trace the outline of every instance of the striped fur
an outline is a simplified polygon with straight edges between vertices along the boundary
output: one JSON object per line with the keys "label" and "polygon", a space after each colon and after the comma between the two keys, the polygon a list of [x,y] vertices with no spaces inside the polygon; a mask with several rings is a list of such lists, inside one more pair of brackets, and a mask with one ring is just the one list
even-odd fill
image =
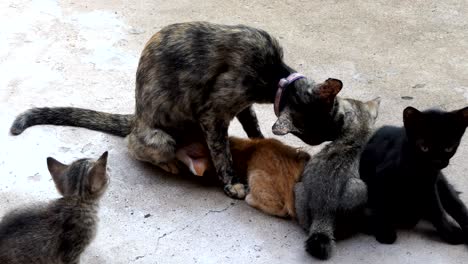
{"label": "striped fur", "polygon": [[0,263],[17,264],[31,263],[38,264],[77,264],[81,254],[93,239],[96,234],[98,202],[108,184],[108,177],[106,171],[107,151],[96,161],[85,159],[78,160],[69,165],[62,164],[51,157],[47,159],[48,167],[58,191],[62,194],[62,198],[52,201],[48,204],[37,204],[18,209],[6,214],[0,223]]}

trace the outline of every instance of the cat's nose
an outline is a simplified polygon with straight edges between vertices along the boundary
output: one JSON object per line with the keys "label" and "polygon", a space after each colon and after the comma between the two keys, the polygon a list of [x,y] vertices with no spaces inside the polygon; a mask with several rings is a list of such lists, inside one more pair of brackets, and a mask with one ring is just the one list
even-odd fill
{"label": "cat's nose", "polygon": [[434,166],[441,169],[447,167],[449,163],[448,161],[442,160],[434,160],[431,162],[435,165]]}

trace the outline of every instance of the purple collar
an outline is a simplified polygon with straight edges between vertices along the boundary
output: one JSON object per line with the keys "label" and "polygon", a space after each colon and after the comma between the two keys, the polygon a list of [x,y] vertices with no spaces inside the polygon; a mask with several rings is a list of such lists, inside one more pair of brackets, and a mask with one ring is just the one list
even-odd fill
{"label": "purple collar", "polygon": [[278,117],[280,112],[280,105],[282,97],[283,92],[286,90],[287,86],[291,84],[295,81],[302,78],[306,78],[305,76],[299,73],[291,73],[287,78],[283,78],[279,81],[274,103],[274,111],[276,116]]}

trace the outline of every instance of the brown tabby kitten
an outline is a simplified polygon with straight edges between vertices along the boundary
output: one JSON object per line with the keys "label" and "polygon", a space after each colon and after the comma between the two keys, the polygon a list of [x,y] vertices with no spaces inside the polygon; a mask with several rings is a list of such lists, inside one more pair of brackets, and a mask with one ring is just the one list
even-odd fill
{"label": "brown tabby kitten", "polygon": [[97,162],[89,159],[81,159],[74,162],[70,165],[65,165],[50,157],[47,160],[48,168],[58,191],[63,197],[46,204],[32,206],[13,211],[5,215],[0,223],[0,264],[23,264],[27,263],[42,264],[77,264],[81,254],[94,238],[96,232],[98,201],[106,189],[109,180],[106,171],[106,166],[108,153],[104,152]]}
{"label": "brown tabby kitten", "polygon": [[11,129],[11,133],[16,135],[22,133],[27,127],[39,124],[69,125],[89,128],[127,137],[129,150],[135,158],[155,164],[172,173],[178,172],[178,167],[174,161],[176,149],[180,147],[180,140],[188,133],[200,134],[209,147],[210,155],[219,178],[223,182],[225,193],[234,198],[244,198],[245,194],[244,186],[234,172],[227,134],[230,121],[236,116],[250,138],[263,138],[257,119],[252,107],[254,103],[275,103],[278,117],[272,131],[278,135],[292,133],[308,144],[317,144],[334,138],[341,124],[340,120],[335,119],[335,97],[342,87],[341,80],[329,79],[320,85],[304,78],[290,82],[286,87],[277,88],[280,80],[289,76],[296,71],[284,63],[282,49],[277,40],[262,30],[242,25],[229,26],[202,22],[171,24],[163,28],[150,39],[142,52],[136,76],[136,109],[134,115],[111,114],[76,108],[34,108],[17,117]]}
{"label": "brown tabby kitten", "polygon": [[[304,168],[305,164],[310,157],[307,153],[298,149],[286,145],[275,139],[243,139],[234,137],[230,137],[229,141],[235,170],[242,180],[248,180],[248,185],[250,190],[246,197],[246,202],[251,206],[272,215],[283,217],[295,217],[294,200],[294,185],[299,181]],[[194,175],[203,176],[212,166],[207,145],[200,143],[192,143],[177,150],[177,158],[185,164]]]}

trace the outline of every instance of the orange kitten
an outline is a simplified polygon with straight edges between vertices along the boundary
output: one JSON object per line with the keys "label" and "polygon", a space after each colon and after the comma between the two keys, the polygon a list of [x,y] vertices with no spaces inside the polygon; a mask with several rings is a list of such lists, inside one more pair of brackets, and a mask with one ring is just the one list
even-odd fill
{"label": "orange kitten", "polygon": [[[250,190],[245,200],[251,206],[272,215],[283,217],[295,217],[294,196],[294,186],[296,182],[300,180],[305,163],[310,157],[306,152],[300,150],[286,145],[275,139],[243,139],[234,137],[230,137],[230,147],[233,158],[234,168],[239,176],[244,179],[247,179]],[[207,147],[201,143],[192,143],[178,149],[176,157],[186,165],[193,174],[201,176],[212,167],[211,161]]]}

